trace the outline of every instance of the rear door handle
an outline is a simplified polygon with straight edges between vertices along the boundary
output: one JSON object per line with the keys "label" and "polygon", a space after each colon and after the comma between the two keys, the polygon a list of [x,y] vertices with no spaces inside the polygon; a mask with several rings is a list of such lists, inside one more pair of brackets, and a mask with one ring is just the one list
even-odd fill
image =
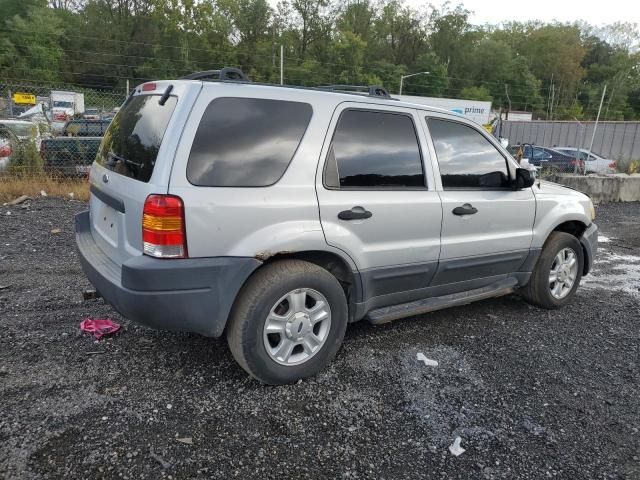
{"label": "rear door handle", "polygon": [[354,206],[349,210],[345,210],[338,213],[338,218],[342,220],[348,220],[367,219],[373,216],[371,212],[360,206]]}
{"label": "rear door handle", "polygon": [[463,204],[465,205],[459,206],[453,209],[452,213],[459,216],[470,215],[477,213],[478,210],[470,204],[468,203]]}

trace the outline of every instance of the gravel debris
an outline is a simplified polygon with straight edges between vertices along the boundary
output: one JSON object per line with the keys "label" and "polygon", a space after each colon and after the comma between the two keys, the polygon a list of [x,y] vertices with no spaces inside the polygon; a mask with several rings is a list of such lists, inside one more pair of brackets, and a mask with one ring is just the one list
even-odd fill
{"label": "gravel debris", "polygon": [[[11,287],[0,292],[0,478],[23,479],[62,478],[144,479],[173,478],[227,479],[231,478],[466,479],[520,479],[559,478],[640,479],[640,274],[640,203],[598,205],[598,225],[609,241],[602,245],[601,259],[569,307],[556,311],[539,310],[524,303],[517,294],[376,326],[363,322],[349,326],[343,347],[330,367],[315,378],[284,387],[267,387],[255,382],[234,362],[224,340],[148,329],[128,322],[100,299],[82,301],[82,292],[92,287],[82,273],[75,253],[73,215],[87,208],[84,202],[41,196],[21,205],[4,207],[0,220],[0,285]],[[78,334],[81,319],[111,318],[124,326],[119,335],[98,340]],[[448,450],[459,436],[466,452],[455,458]],[[430,369],[416,359],[419,352],[440,364]]]}

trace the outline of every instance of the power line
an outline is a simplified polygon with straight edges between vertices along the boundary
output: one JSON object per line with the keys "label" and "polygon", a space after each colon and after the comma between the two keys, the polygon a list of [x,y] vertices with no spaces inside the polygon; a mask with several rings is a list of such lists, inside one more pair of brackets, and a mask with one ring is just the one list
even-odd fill
{"label": "power line", "polygon": [[[151,47],[158,47],[181,50],[182,52],[185,48],[181,46],[152,43],[110,39],[81,35],[65,34],[66,37],[94,40],[104,42],[104,41],[124,44],[128,46],[133,45],[141,45]],[[241,52],[248,53],[254,56],[272,59],[273,54],[262,54],[242,49],[240,47],[234,46],[227,50],[211,48],[201,48],[188,46],[187,51],[199,51],[209,53],[218,52],[222,52],[226,54],[235,54]],[[353,68],[353,66],[348,64],[316,60],[311,58],[293,57],[284,56],[284,60],[292,60],[298,62],[308,60],[315,62],[322,66],[335,66]],[[485,81],[467,78],[448,76],[442,76],[435,74],[425,74],[429,76],[451,80],[467,81],[474,83],[503,85],[505,81]],[[6,27],[6,30],[10,30],[34,36],[36,32],[26,30]],[[530,85],[522,84],[515,84],[510,82],[511,87],[525,87],[529,89]],[[545,91],[549,88],[539,87],[539,91]],[[159,57],[141,57],[149,59],[156,59]],[[285,64],[285,68],[296,68]],[[175,61],[176,59],[163,58],[166,60]],[[376,73],[368,69],[367,73]],[[86,51],[86,53],[99,53]],[[196,63],[203,63],[200,60]]]}

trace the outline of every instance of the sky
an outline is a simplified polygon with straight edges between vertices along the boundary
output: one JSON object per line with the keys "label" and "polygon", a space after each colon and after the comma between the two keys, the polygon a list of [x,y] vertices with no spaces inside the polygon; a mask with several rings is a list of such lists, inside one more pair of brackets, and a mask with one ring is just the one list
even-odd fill
{"label": "sky", "polygon": [[[609,24],[619,21],[640,23],[640,0],[500,0],[451,0],[450,5],[463,4],[465,8],[474,12],[471,20],[472,24],[498,23],[510,20],[516,21],[539,20],[549,22],[555,20],[562,22],[572,22],[576,20],[583,20],[593,25]],[[418,9],[431,3],[438,8],[443,4],[443,0],[405,0],[405,4]],[[278,0],[269,0],[270,5],[276,6]]]}
{"label": "sky", "polygon": [[[640,23],[640,0],[586,0],[582,1],[570,0],[530,0],[526,1],[518,0],[465,0],[461,2],[465,8],[475,12],[470,21],[475,24],[496,23],[507,20],[522,21],[533,20],[571,22],[578,20],[583,20],[594,25],[606,24],[620,21]],[[417,0],[407,0],[407,4],[418,8],[428,2]],[[433,5],[442,5],[441,1],[434,1]],[[452,1],[452,6],[458,2]]]}

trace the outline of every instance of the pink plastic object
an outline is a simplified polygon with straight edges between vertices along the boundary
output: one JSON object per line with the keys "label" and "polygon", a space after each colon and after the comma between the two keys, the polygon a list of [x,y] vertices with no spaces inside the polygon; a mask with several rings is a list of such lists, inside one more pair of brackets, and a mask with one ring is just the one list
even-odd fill
{"label": "pink plastic object", "polygon": [[84,332],[93,334],[98,340],[107,334],[115,333],[120,330],[121,326],[120,324],[116,323],[109,319],[95,319],[87,318],[82,321],[80,325],[80,329]]}

